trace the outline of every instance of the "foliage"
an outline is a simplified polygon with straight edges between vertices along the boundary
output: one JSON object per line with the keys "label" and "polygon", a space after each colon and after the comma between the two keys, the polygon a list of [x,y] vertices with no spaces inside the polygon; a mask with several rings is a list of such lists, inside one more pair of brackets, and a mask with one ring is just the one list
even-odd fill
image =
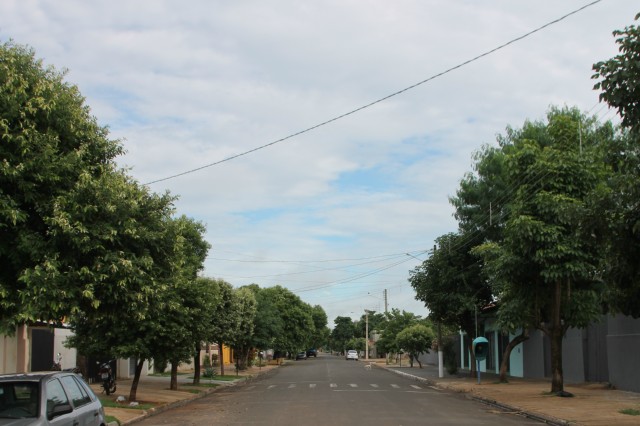
{"label": "foliage", "polygon": [[429,327],[423,324],[415,324],[402,330],[396,337],[396,346],[402,349],[406,353],[408,353],[412,362],[416,359],[422,367],[418,359],[419,355],[424,353],[428,353],[435,337],[433,330]]}
{"label": "foliage", "polygon": [[303,301],[289,290],[281,286],[270,287],[262,289],[255,285],[249,286],[255,294],[258,302],[258,320],[256,326],[256,335],[255,346],[261,348],[273,348],[276,352],[294,354],[301,350],[305,350],[312,346],[316,338],[321,335],[317,333],[316,325],[326,325],[326,315],[321,307],[313,307]]}
{"label": "foliage", "polygon": [[447,326],[464,330],[469,336],[474,334],[476,324],[475,320],[477,312],[492,301],[492,292],[489,285],[480,274],[480,265],[479,258],[473,255],[469,249],[479,242],[473,235],[451,233],[438,237],[436,241],[440,249],[433,251],[430,257],[412,271],[409,281],[416,292],[416,299],[423,301],[430,312],[430,318]]}
{"label": "foliage", "polygon": [[387,354],[394,353],[398,353],[400,348],[397,343],[396,337],[404,329],[420,322],[421,317],[409,312],[408,312],[394,308],[385,314],[387,319],[383,330],[381,330],[381,336],[376,345],[378,352]]}
{"label": "foliage", "polygon": [[69,315],[98,306],[105,300],[118,300],[122,306],[129,300],[130,284],[140,290],[149,285],[150,247],[144,247],[149,228],[140,224],[148,224],[171,208],[169,197],[150,196],[146,190],[136,185],[116,168],[114,159],[123,152],[120,143],[109,139],[107,129],[99,126],[76,87],[65,82],[63,74],[50,67],[46,69],[31,50],[9,42],[0,46],[0,166],[0,330],[11,333],[17,325],[41,320],[59,323]]}
{"label": "foliage", "polygon": [[[594,89],[601,90],[600,98],[616,109],[622,118],[622,125],[636,132],[640,131],[640,106],[638,102],[640,98],[640,27],[632,25],[622,30],[615,30],[613,34],[619,47],[620,54],[606,61],[602,61],[593,65],[594,79],[601,79],[595,84]],[[640,12],[635,18],[637,20],[640,16]]]}
{"label": "foliage", "polygon": [[636,301],[640,296],[640,264],[638,260],[640,253],[640,201],[640,106],[637,101],[640,94],[640,27],[632,25],[622,30],[614,31],[620,54],[611,59],[594,64],[594,79],[601,79],[594,87],[601,91],[600,98],[616,109],[622,118],[622,125],[625,131],[620,138],[604,146],[606,162],[611,169],[611,174],[608,179],[608,191],[600,191],[596,196],[600,216],[600,231],[605,241],[603,245],[606,258],[604,276],[611,285],[608,290],[609,308],[613,311],[640,318],[640,306]]}
{"label": "foliage", "polygon": [[600,280],[597,274],[601,261],[600,245],[594,235],[594,228],[589,218],[592,207],[590,197],[603,181],[604,167],[595,145],[605,142],[597,138],[604,132],[597,132],[594,121],[581,116],[577,109],[550,109],[546,122],[526,123],[522,130],[513,132],[500,143],[506,154],[510,180],[514,188],[514,195],[509,206],[509,216],[504,225],[503,241],[487,250],[493,254],[485,259],[499,297],[499,319],[519,317],[505,313],[524,309],[524,314],[514,326],[527,326],[535,324],[550,337],[552,361],[552,392],[562,391],[561,347],[562,338],[569,327],[584,327],[600,315]]}
{"label": "foliage", "polygon": [[249,288],[243,287],[236,290],[234,296],[235,313],[238,320],[234,328],[234,334],[231,342],[236,358],[237,368],[244,371],[248,365],[250,352],[253,347],[253,335],[257,309],[256,308],[256,301],[254,293]]}
{"label": "foliage", "polygon": [[331,333],[331,343],[332,349],[341,352],[343,352],[348,349],[347,347],[350,340],[355,337],[356,330],[352,319],[348,317],[339,316],[334,319],[334,327]]}

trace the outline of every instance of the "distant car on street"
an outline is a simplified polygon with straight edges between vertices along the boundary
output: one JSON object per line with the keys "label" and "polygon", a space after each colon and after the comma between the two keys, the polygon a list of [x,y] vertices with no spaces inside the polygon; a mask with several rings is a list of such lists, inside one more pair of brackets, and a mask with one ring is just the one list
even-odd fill
{"label": "distant car on street", "polygon": [[6,374],[0,375],[0,425],[36,426],[77,424],[91,426],[102,426],[106,425],[104,410],[100,401],[88,385],[76,373],[63,371],[45,372]]}
{"label": "distant car on street", "polygon": [[358,361],[358,352],[355,350],[348,350],[345,357],[346,360],[353,360]]}
{"label": "distant car on street", "polygon": [[307,356],[306,351],[300,351],[296,356],[296,360],[303,360],[307,358]]}
{"label": "distant car on street", "polygon": [[311,348],[306,351],[306,356],[309,357],[314,356],[312,357],[317,357],[317,350],[315,348]]}

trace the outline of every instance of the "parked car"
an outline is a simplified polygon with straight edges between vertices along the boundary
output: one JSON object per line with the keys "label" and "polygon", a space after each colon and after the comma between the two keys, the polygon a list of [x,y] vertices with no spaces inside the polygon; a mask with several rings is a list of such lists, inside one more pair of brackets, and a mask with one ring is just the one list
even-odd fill
{"label": "parked car", "polygon": [[0,375],[0,425],[25,426],[36,426],[76,424],[98,426],[106,426],[104,410],[100,401],[88,385],[84,382],[80,376],[72,372],[60,371],[44,372],[5,374]]}
{"label": "parked car", "polygon": [[303,360],[307,358],[306,351],[302,351],[296,354],[296,360],[300,360],[301,359]]}
{"label": "parked car", "polygon": [[306,356],[309,357],[314,356],[312,357],[317,357],[317,350],[315,348],[311,348],[306,351]]}
{"label": "parked car", "polygon": [[353,360],[358,361],[358,352],[355,350],[348,350],[345,357],[346,360]]}

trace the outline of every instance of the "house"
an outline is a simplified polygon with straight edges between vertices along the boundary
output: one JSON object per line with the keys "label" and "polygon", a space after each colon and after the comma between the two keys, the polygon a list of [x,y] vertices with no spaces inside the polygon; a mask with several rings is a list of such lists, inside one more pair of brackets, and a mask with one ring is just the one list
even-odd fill
{"label": "house", "polygon": [[[84,375],[90,381],[97,376],[99,363],[107,361],[107,359],[84,359],[78,356],[77,349],[64,347],[64,342],[73,332],[67,328],[55,328],[45,323],[31,326],[25,325],[19,326],[13,336],[4,335],[0,337],[0,374],[7,373],[41,371],[51,370],[57,354],[62,355],[60,360],[62,369],[79,367]],[[123,379],[135,376],[136,358],[117,359],[114,364],[116,377]],[[205,349],[201,353],[201,365],[207,356],[211,359],[214,353],[219,360],[221,355],[226,365],[233,364],[232,351],[224,345],[221,352],[216,344],[212,345],[205,345]],[[146,375],[153,373],[153,365],[146,361],[141,374]],[[181,365],[180,370],[189,370],[193,368],[190,363]]]}
{"label": "house", "polygon": [[[600,382],[609,383],[617,389],[636,392],[640,392],[640,320],[622,315],[608,315],[584,329],[569,329],[564,337],[563,346],[563,376],[565,383]],[[512,377],[543,379],[551,377],[551,364],[550,341],[540,330],[534,330],[529,339],[514,348],[509,359],[508,375]],[[489,341],[489,353],[486,360],[480,362],[480,371],[499,374],[504,348],[515,335],[505,335],[498,330],[493,319],[485,316],[483,336]],[[457,350],[457,359],[459,367],[463,369],[470,369],[470,355],[468,351],[468,336],[461,332],[458,337]],[[424,361],[434,363],[433,354],[428,354]]]}

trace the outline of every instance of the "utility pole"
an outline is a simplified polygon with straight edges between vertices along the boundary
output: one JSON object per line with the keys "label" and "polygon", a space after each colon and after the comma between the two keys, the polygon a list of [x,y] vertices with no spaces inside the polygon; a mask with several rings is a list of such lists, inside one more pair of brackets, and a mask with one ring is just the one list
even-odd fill
{"label": "utility pole", "polygon": [[368,361],[369,359],[369,336],[368,317],[369,311],[365,310],[366,323],[365,330],[365,360]]}
{"label": "utility pole", "polygon": [[385,314],[387,313],[388,309],[388,294],[387,289],[384,289],[383,295],[384,297],[384,310]]}

